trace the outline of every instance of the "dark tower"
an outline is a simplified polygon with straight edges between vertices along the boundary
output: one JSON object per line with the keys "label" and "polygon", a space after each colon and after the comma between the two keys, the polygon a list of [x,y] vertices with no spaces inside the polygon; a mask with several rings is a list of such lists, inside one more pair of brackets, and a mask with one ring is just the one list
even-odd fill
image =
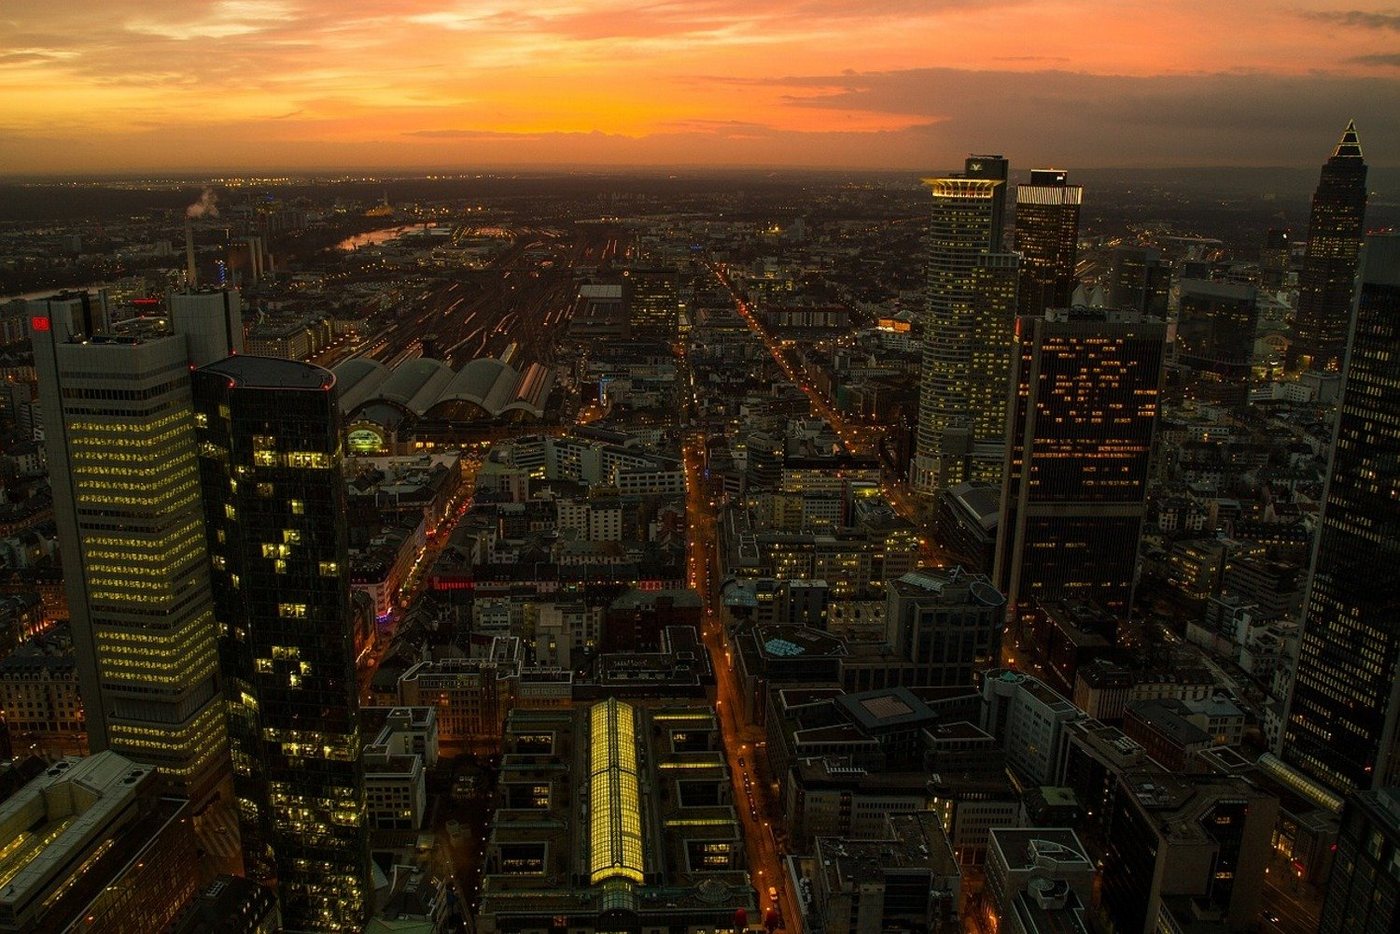
{"label": "dark tower", "polygon": [[1396,785],[1400,779],[1400,596],[1390,572],[1400,565],[1400,353],[1400,235],[1369,237],[1367,241],[1327,485],[1304,609],[1303,628],[1281,754],[1286,761],[1339,793]]}
{"label": "dark tower", "polygon": [[1191,371],[1191,378],[1183,381],[1186,394],[1198,401],[1243,408],[1247,405],[1251,378],[1254,341],[1258,318],[1257,291],[1255,286],[1198,279],[1183,279],[1180,283],[1177,341],[1179,365]]}
{"label": "dark tower", "polygon": [[239,356],[204,366],[192,374],[199,457],[231,747],[247,868],[252,877],[277,884],[287,931],[361,931],[369,890],[369,863],[347,562],[348,544],[339,411],[334,375],[316,366],[288,360]]}
{"label": "dark tower", "polygon": [[1015,222],[1015,251],[1021,254],[1018,294],[1018,313],[1022,315],[1039,314],[1047,308],[1069,307],[1076,281],[1077,242],[1082,193],[1081,186],[1067,184],[1066,172],[1056,169],[1032,169],[1030,183],[1018,185]]}
{"label": "dark tower", "polygon": [[1067,600],[1092,602],[1125,618],[1131,604],[1136,560],[1144,514],[1150,455],[1157,417],[1166,330],[1165,322],[1136,313],[1077,307],[1017,318],[1018,349],[1012,383],[994,584],[1008,597],[1008,611],[1021,620],[1036,602]]}
{"label": "dark tower", "polygon": [[1366,180],[1367,171],[1354,123],[1349,123],[1331,158],[1324,165],[1312,202],[1307,244],[1299,279],[1300,295],[1294,329],[1294,340],[1287,357],[1291,367],[1306,366],[1313,369],[1339,371],[1344,355],[1367,198]]}

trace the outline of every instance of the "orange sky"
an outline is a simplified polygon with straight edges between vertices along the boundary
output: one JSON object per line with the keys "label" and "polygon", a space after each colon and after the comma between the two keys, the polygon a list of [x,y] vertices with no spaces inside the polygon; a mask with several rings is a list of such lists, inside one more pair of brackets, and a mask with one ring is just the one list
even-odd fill
{"label": "orange sky", "polygon": [[1359,0],[1221,0],[639,0],[48,0],[0,1],[0,174],[115,171],[598,165],[804,165],[921,169],[949,165],[969,150],[1004,150],[1017,165],[1314,165],[1327,151],[1347,119],[1356,117],[1370,163],[1400,163],[1400,8]]}

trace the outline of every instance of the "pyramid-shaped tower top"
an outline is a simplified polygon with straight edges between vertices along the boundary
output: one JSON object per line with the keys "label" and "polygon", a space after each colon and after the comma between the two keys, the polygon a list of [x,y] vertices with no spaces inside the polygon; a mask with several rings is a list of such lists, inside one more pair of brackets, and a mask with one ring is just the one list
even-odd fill
{"label": "pyramid-shaped tower top", "polygon": [[1333,158],[1354,158],[1361,159],[1363,155],[1359,142],[1359,138],[1353,120],[1349,122],[1333,154]]}

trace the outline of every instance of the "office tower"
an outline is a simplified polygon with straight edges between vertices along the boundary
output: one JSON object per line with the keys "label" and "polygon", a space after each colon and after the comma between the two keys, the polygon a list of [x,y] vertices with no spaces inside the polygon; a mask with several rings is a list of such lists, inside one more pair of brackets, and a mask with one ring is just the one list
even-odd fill
{"label": "office tower", "polygon": [[1134,246],[1123,246],[1114,249],[1111,256],[1106,300],[1109,307],[1125,310],[1132,310],[1165,318],[1168,310],[1171,276],[1170,267],[1165,264],[1156,249]]}
{"label": "office tower", "polygon": [[256,878],[276,881],[287,931],[358,931],[367,906],[368,857],[347,560],[348,545],[338,396],[332,373],[297,361],[239,356],[201,367],[192,377],[206,521],[234,774],[247,870]]}
{"label": "office tower", "polygon": [[1294,340],[1288,352],[1289,366],[1340,371],[1346,344],[1367,196],[1366,182],[1367,170],[1354,124],[1349,122],[1338,144],[1321,171],[1320,180],[1312,200],[1307,243],[1299,278],[1299,300],[1294,327]]}
{"label": "office tower", "polygon": [[1343,811],[1318,934],[1388,934],[1400,928],[1400,789],[1387,788],[1371,792],[1358,792],[1349,797]]}
{"label": "office tower", "polygon": [[631,336],[635,339],[650,339],[670,342],[677,338],[679,322],[679,275],[675,270],[634,268],[623,271],[626,292]]}
{"label": "office tower", "polygon": [[1035,602],[1069,600],[1094,603],[1124,618],[1131,604],[1136,558],[1144,512],[1150,453],[1157,416],[1166,326],[1161,320],[1132,312],[1076,308],[1018,318],[1018,367],[1013,384],[994,582],[1008,598],[1008,610],[1022,620]]}
{"label": "office tower", "polygon": [[1018,292],[1018,313],[1022,315],[1039,314],[1047,308],[1068,307],[1076,284],[1077,241],[1082,192],[1081,186],[1067,184],[1067,173],[1058,169],[1032,169],[1030,183],[1017,186],[1015,225],[1015,249],[1021,256]]}
{"label": "office tower", "polygon": [[187,340],[179,334],[110,335],[104,297],[81,293],[31,303],[31,327],[44,416],[54,506],[90,750],[111,750],[135,761],[155,766],[197,806],[208,798],[227,773],[225,729],[217,681],[218,657],[199,494]]}
{"label": "office tower", "polygon": [[1182,383],[1187,395],[1200,402],[1242,407],[1247,405],[1258,316],[1257,291],[1253,286],[1198,279],[1182,279],[1180,285],[1177,342],[1177,364],[1191,371],[1191,379]]}
{"label": "office tower", "polygon": [[189,347],[190,362],[197,367],[220,360],[230,355],[244,352],[244,336],[240,294],[237,289],[202,288],[170,292],[168,299],[170,324],[173,331],[184,336]]}
{"label": "office tower", "polygon": [[916,452],[911,479],[916,489],[929,495],[966,480],[994,481],[999,478],[1005,423],[1005,386],[1010,367],[1018,263],[1016,254],[1001,252],[1007,164],[1000,156],[971,156],[964,175],[926,180],[933,199],[928,241],[928,285]]}
{"label": "office tower", "polygon": [[1260,251],[1259,262],[1261,274],[1261,285],[1268,289],[1278,289],[1285,286],[1288,272],[1291,262],[1291,231],[1286,228],[1270,228],[1267,232],[1264,244]]}
{"label": "office tower", "polygon": [[914,683],[919,685],[972,686],[976,675],[997,660],[1005,618],[1005,599],[984,575],[965,573],[960,567],[947,571],[914,571],[887,583],[886,597],[886,638],[899,657],[911,663],[916,670]]}
{"label": "office tower", "polygon": [[1304,606],[1303,626],[1290,705],[1283,735],[1282,759],[1339,793],[1394,785],[1400,782],[1400,682],[1395,675],[1400,658],[1400,598],[1390,571],[1400,564],[1400,396],[1396,349],[1400,344],[1400,234],[1367,238],[1329,473]]}

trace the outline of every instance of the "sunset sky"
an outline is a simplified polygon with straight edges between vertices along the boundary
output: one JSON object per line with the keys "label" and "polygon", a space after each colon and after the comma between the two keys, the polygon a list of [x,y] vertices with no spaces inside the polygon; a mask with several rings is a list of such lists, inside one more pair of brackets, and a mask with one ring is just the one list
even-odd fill
{"label": "sunset sky", "polygon": [[919,169],[949,166],[967,151],[1003,151],[1021,166],[1316,165],[1353,116],[1371,164],[1400,165],[1400,3],[1232,0],[639,0],[0,0],[0,174],[168,170],[237,171],[325,168],[460,168],[561,165],[758,165]]}

